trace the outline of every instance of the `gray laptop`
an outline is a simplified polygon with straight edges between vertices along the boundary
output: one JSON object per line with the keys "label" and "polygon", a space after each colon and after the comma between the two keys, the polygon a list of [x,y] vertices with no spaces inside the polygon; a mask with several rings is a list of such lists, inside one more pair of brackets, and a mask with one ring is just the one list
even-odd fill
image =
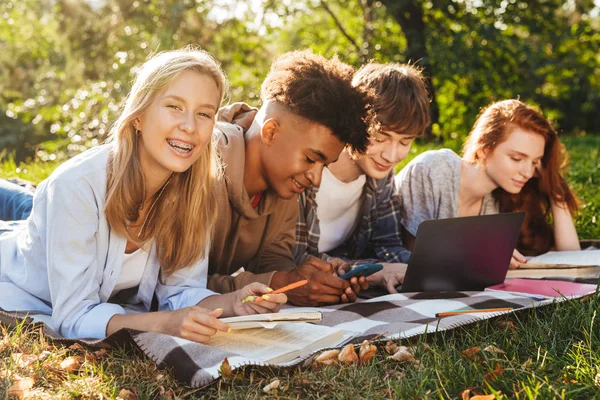
{"label": "gray laptop", "polygon": [[397,289],[402,292],[474,291],[479,291],[489,286],[502,283],[506,276],[511,258],[516,245],[525,214],[519,212],[424,221],[419,225],[403,285]]}

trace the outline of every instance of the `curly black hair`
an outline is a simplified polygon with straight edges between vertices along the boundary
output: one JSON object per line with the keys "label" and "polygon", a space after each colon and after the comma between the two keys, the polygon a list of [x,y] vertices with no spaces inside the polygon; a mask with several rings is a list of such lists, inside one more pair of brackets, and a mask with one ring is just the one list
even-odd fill
{"label": "curly black hair", "polygon": [[367,89],[353,86],[352,82],[354,71],[352,67],[340,61],[336,56],[330,59],[315,54],[309,50],[287,52],[274,61],[261,89],[261,97],[263,101],[275,101],[285,106],[290,112],[327,127],[344,143],[346,143],[351,154],[360,154],[365,152],[369,144],[369,138],[374,119],[372,108],[373,100],[372,92]]}

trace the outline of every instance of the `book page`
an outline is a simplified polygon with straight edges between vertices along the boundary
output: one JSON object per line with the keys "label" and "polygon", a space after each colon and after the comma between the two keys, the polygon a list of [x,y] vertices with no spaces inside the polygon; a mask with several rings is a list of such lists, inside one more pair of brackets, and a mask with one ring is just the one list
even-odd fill
{"label": "book page", "polygon": [[253,361],[274,363],[287,361],[307,352],[315,351],[319,348],[333,346],[343,340],[343,333],[339,329],[318,325],[303,323],[296,323],[292,324],[281,324],[272,329],[249,329],[237,332],[235,331],[227,333],[219,332],[208,342],[209,346],[216,347],[248,358]]}
{"label": "book page", "polygon": [[321,312],[290,312],[288,313],[269,313],[223,318],[219,319],[225,323],[246,322],[267,322],[290,321],[319,321],[323,318]]}
{"label": "book page", "polygon": [[551,252],[532,258],[525,264],[521,264],[521,268],[551,268],[548,264],[552,265],[552,268],[572,268],[575,266],[600,266],[600,250],[586,250],[584,251],[567,251]]}

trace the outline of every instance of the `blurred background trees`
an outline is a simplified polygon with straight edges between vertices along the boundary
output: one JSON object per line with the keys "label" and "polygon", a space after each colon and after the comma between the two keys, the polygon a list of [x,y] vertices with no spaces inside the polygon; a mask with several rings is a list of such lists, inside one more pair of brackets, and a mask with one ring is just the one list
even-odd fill
{"label": "blurred background trees", "polygon": [[547,115],[554,119],[563,134],[600,134],[600,4],[591,0],[381,0],[36,0],[3,0],[0,4],[0,150],[0,155],[13,154],[18,162],[29,159],[50,160],[66,158],[104,140],[124,95],[128,92],[135,68],[154,52],[195,44],[215,55],[222,63],[232,83],[230,100],[259,104],[260,85],[274,57],[289,50],[309,47],[326,56],[337,54],[346,62],[357,67],[368,60],[416,63],[424,68],[431,81],[433,123],[428,140],[460,141],[469,131],[480,108],[495,100],[517,97],[540,106]]}

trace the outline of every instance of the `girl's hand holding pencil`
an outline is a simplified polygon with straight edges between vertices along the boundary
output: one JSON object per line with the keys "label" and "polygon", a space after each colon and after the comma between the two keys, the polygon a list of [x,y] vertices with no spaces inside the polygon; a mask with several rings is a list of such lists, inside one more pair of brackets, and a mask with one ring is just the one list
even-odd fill
{"label": "girl's hand holding pencil", "polygon": [[287,296],[281,292],[284,288],[274,291],[266,285],[256,282],[254,282],[244,287],[236,292],[237,301],[235,303],[233,311],[235,315],[246,315],[278,312],[281,305],[287,303]]}

